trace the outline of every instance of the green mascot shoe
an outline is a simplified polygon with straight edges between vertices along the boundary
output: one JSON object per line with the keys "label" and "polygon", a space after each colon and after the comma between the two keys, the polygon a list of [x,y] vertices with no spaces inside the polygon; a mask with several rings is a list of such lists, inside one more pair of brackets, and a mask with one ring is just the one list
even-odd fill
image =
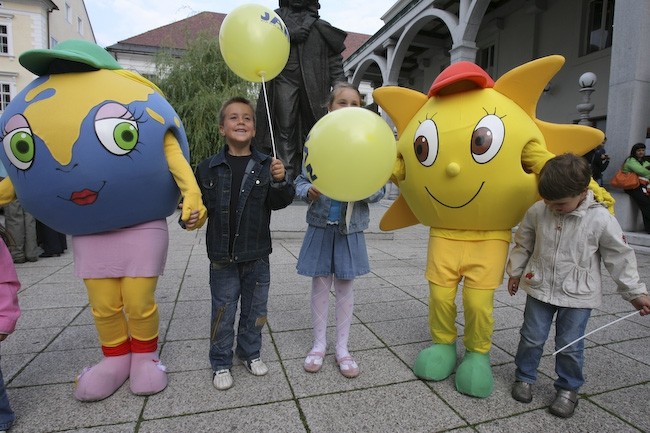
{"label": "green mascot shoe", "polygon": [[428,380],[439,381],[443,380],[450,376],[455,367],[457,358],[456,349],[456,343],[451,344],[435,344],[421,351],[418,355],[413,370],[416,376],[422,379]]}
{"label": "green mascot shoe", "polygon": [[471,396],[481,398],[486,398],[492,393],[493,387],[493,376],[491,367],[489,354],[482,354],[474,352],[466,352],[463,360],[457,369],[455,381],[457,390],[461,393]]}

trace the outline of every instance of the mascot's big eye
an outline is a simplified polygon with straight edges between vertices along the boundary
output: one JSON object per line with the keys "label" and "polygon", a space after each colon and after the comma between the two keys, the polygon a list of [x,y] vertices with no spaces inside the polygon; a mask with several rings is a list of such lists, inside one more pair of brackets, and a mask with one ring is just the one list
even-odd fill
{"label": "mascot's big eye", "polygon": [[134,120],[129,120],[121,118],[105,118],[95,121],[95,127],[98,138],[104,147],[110,152],[117,155],[124,155],[130,153],[135,147],[138,142],[139,134],[137,122]]}
{"label": "mascot's big eye", "polygon": [[27,127],[14,129],[4,137],[3,142],[5,152],[11,163],[19,169],[22,170],[27,170],[33,163],[35,152],[35,145],[31,130]]}
{"label": "mascot's big eye", "polygon": [[416,156],[421,164],[428,167],[434,163],[438,153],[438,134],[437,127],[434,121],[430,119],[428,119],[421,123],[415,133],[414,146],[414,151]]}
{"label": "mascot's big eye", "polygon": [[98,138],[104,147],[110,152],[116,155],[125,155],[131,152],[136,146],[138,142],[139,136],[138,124],[133,115],[125,106],[114,102],[110,102],[100,107],[95,116],[95,130]]}
{"label": "mascot's big eye", "polygon": [[493,159],[500,149],[504,141],[505,129],[502,119],[495,115],[487,115],[481,119],[474,129],[471,139],[471,151],[473,159],[480,164],[486,163]]}

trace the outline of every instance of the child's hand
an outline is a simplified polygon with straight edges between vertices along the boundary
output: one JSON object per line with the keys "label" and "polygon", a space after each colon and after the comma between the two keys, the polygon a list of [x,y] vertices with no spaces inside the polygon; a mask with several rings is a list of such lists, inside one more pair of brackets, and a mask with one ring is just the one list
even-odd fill
{"label": "child's hand", "polygon": [[199,220],[199,210],[194,210],[192,211],[191,211],[190,215],[187,221],[184,221],[186,230],[192,230],[196,228]]}
{"label": "child's hand", "polygon": [[517,293],[520,280],[520,278],[510,277],[508,281],[507,287],[508,291],[511,296],[515,295]]}
{"label": "child's hand", "polygon": [[285,168],[281,160],[274,158],[272,159],[271,168],[271,174],[274,181],[279,182],[283,181],[285,178]]}
{"label": "child's hand", "polygon": [[308,191],[307,196],[308,199],[310,203],[315,201],[319,198],[321,194],[320,191],[313,186],[311,186]]}
{"label": "child's hand", "polygon": [[0,341],[4,341],[7,337],[9,335],[5,334],[0,334]]}
{"label": "child's hand", "polygon": [[639,311],[641,316],[644,316],[650,314],[650,297],[647,295],[643,295],[636,298],[631,301],[632,305]]}
{"label": "child's hand", "polygon": [[[200,193],[188,193],[184,195],[182,203],[181,219],[183,222],[184,228],[188,230],[192,230],[200,228],[204,223],[207,217],[207,210],[204,205]],[[192,222],[190,221],[194,218],[197,218]]]}

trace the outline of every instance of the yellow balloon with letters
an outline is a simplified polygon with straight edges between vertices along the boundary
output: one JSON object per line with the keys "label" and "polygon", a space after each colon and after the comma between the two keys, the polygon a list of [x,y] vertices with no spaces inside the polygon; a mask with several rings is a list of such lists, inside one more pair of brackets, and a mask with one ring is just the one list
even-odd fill
{"label": "yellow balloon with letters", "polygon": [[282,19],[272,10],[258,4],[245,4],[234,9],[225,17],[219,32],[219,42],[221,54],[229,68],[240,77],[248,81],[255,82],[268,81],[277,76],[283,69],[287,62],[290,48],[289,33]]}
{"label": "yellow balloon with letters", "polygon": [[333,199],[346,202],[365,199],[377,191],[389,180],[396,158],[396,142],[391,128],[379,115],[367,109],[358,107],[347,107],[330,112],[319,120],[311,129],[304,147],[303,158],[303,170],[308,179],[320,192]]}

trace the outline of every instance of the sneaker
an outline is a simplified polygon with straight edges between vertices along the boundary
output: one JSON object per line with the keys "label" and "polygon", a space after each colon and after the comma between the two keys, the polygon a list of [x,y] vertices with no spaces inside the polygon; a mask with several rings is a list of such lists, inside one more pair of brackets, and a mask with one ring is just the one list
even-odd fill
{"label": "sneaker", "polygon": [[512,387],[511,394],[514,399],[520,402],[526,403],[530,403],[532,400],[532,385],[528,383],[520,381],[515,381]]}
{"label": "sneaker", "polygon": [[214,373],[213,382],[214,387],[219,390],[227,390],[233,386],[233,379],[229,369],[223,369],[217,371]]}
{"label": "sneaker", "polygon": [[576,407],[578,404],[578,397],[577,392],[563,389],[559,389],[554,400],[549,408],[549,412],[554,415],[563,418],[568,418],[572,416]]}
{"label": "sneaker", "polygon": [[260,358],[256,358],[256,359],[244,361],[245,366],[250,373],[256,376],[262,376],[268,374],[268,368],[265,364]]}

